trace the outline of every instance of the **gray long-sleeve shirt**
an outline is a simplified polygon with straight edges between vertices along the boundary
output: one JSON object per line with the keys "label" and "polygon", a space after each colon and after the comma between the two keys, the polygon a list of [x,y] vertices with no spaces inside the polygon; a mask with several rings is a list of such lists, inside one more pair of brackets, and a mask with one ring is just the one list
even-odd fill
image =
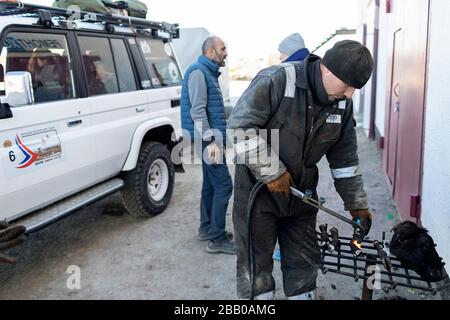
{"label": "gray long-sleeve shirt", "polygon": [[[188,81],[188,87],[189,95],[191,106],[190,113],[191,117],[194,122],[196,129],[200,133],[201,131],[204,140],[209,140],[213,134],[211,130],[207,113],[206,109],[207,105],[207,85],[206,80],[202,71],[198,69],[191,72]],[[202,127],[198,128],[198,123],[201,123]]]}

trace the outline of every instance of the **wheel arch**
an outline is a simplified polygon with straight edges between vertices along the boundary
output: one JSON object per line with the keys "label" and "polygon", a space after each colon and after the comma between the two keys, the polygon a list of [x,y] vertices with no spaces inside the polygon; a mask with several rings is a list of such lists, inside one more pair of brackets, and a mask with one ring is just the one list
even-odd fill
{"label": "wheel arch", "polygon": [[133,138],[128,156],[122,168],[122,171],[132,171],[136,166],[141,148],[143,143],[152,141],[161,143],[167,146],[170,152],[176,143],[176,138],[174,134],[175,130],[172,121],[166,117],[153,119],[140,124],[136,129]]}

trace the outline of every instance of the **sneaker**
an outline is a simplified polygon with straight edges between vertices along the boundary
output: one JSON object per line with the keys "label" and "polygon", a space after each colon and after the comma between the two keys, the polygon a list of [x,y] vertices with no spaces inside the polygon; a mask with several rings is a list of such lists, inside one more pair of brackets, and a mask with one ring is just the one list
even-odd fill
{"label": "sneaker", "polygon": [[315,290],[312,290],[312,291],[304,293],[299,295],[288,297],[286,298],[289,300],[315,300],[316,298]]}
{"label": "sneaker", "polygon": [[206,233],[200,233],[194,238],[198,241],[205,241],[209,240],[208,234]]}
{"label": "sneaker", "polygon": [[[199,241],[206,241],[210,240],[208,234],[206,233],[200,233],[196,236],[196,240]],[[225,234],[226,237],[231,240],[233,239],[233,234],[230,232],[226,231]]]}
{"label": "sneaker", "polygon": [[228,254],[236,254],[237,252],[236,247],[234,241],[230,240],[227,236],[223,240],[219,241],[210,241],[208,244],[206,249],[208,253],[217,254],[221,253]]}

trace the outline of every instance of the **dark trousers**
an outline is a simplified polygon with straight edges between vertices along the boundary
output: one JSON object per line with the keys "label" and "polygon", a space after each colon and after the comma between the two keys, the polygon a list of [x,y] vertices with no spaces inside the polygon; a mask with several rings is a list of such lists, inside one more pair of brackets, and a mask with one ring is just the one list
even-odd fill
{"label": "dark trousers", "polygon": [[201,216],[199,233],[208,234],[209,239],[214,240],[220,240],[225,236],[226,214],[229,200],[231,196],[233,187],[232,184],[232,180],[227,167],[225,163],[216,165],[208,164],[202,161],[203,180],[201,198]]}
{"label": "dark trousers", "polygon": [[[316,214],[308,208],[301,210],[292,216],[284,216],[275,205],[271,205],[270,195],[263,191],[257,199],[252,217],[252,229],[253,249],[255,260],[255,295],[275,290],[275,281],[272,274],[274,264],[272,256],[277,240],[279,241],[281,253],[281,267],[283,275],[284,293],[289,297],[313,290],[316,286],[317,271],[320,261],[320,253],[315,230],[316,220]],[[235,231],[236,246],[238,250],[237,259],[237,292],[239,298],[248,298],[250,292],[249,271],[248,264],[249,258],[247,248],[248,243],[247,238],[248,232],[246,214],[247,202],[235,194],[233,213],[233,220]],[[240,193],[236,189],[234,193]]]}

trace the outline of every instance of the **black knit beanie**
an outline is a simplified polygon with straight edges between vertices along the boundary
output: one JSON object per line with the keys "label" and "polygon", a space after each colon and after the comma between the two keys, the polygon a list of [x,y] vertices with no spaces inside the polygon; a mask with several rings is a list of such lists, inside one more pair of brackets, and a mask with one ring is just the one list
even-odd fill
{"label": "black knit beanie", "polygon": [[372,74],[373,66],[373,59],[369,50],[359,42],[351,40],[345,40],[338,42],[329,50],[325,54],[321,62],[337,77],[345,83],[355,88],[360,89],[366,84]]}

